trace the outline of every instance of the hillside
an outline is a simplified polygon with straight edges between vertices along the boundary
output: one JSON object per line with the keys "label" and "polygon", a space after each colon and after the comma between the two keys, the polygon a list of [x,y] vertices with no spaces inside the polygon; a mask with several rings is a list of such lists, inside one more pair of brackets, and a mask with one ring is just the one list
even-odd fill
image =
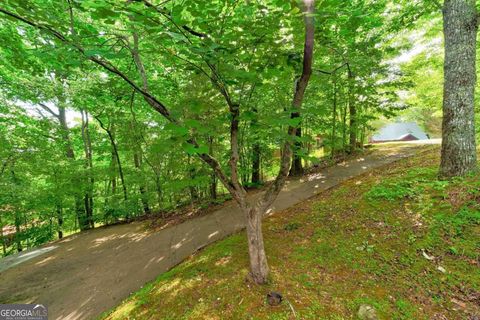
{"label": "hillside", "polygon": [[[480,314],[480,259],[480,181],[478,176],[447,182],[437,181],[438,151],[429,151],[415,158],[407,159],[353,179],[292,209],[286,210],[269,219],[264,228],[267,250],[271,267],[271,279],[267,286],[256,286],[246,281],[248,270],[246,238],[242,232],[217,243],[151,282],[104,318],[113,319],[295,319],[294,312],[298,319],[354,319],[361,305],[373,306],[380,319],[473,319]],[[286,299],[278,308],[266,305],[266,293],[278,290]]]}

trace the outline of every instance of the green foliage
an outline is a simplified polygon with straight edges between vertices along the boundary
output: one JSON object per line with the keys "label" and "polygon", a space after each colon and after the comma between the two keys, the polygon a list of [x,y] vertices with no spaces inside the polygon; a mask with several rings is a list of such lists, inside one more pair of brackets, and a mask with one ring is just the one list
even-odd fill
{"label": "green foliage", "polygon": [[[280,146],[287,140],[287,126],[302,126],[302,137],[296,137],[295,142],[301,145],[297,152],[306,164],[319,163],[322,156],[332,157],[349,149],[348,134],[351,128],[365,143],[373,120],[391,113],[398,101],[396,90],[406,86],[399,73],[393,74],[385,62],[399,52],[385,34],[400,30],[394,19],[400,12],[392,11],[390,1],[357,1],[341,2],[329,0],[317,4],[315,54],[313,72],[303,103],[300,118],[291,117],[292,88],[301,71],[304,30],[300,7],[296,2],[271,0],[253,1],[167,1],[160,7],[140,1],[34,1],[6,0],[0,6],[10,16],[0,13],[0,84],[0,165],[4,168],[0,177],[0,226],[16,230],[18,245],[26,247],[58,237],[60,230],[66,234],[87,228],[127,220],[150,213],[171,211],[185,205],[201,206],[205,203],[219,201],[227,191],[213,175],[210,167],[198,158],[206,152],[219,161],[221,169],[229,176],[231,154],[229,105],[239,104],[239,176],[243,187],[257,186],[277,175]],[[172,121],[166,120],[141,92],[147,92],[165,106]],[[252,183],[253,162],[258,156],[261,181]],[[355,129],[350,127],[349,105],[354,102],[357,112]],[[15,251],[15,241],[7,240],[5,254]],[[210,199],[217,192],[217,199]]]}
{"label": "green foliage", "polygon": [[436,179],[437,169],[435,168],[421,168],[417,169],[411,169],[400,179],[396,178],[392,179],[385,179],[381,182],[373,187],[366,193],[366,197],[371,200],[376,200],[383,199],[391,201],[409,198],[415,198],[430,189],[438,191],[443,191],[448,186],[449,182],[447,181],[440,181]]}
{"label": "green foliage", "polygon": [[385,182],[372,188],[367,194],[367,197],[373,200],[380,199],[384,199],[392,201],[405,198],[412,198],[417,195],[418,191],[411,182],[400,182]]}

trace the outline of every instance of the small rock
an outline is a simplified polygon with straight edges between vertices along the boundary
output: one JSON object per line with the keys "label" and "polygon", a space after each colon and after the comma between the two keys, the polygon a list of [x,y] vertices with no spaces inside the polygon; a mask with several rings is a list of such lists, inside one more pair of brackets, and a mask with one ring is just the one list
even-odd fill
{"label": "small rock", "polygon": [[267,294],[267,301],[270,306],[275,306],[279,305],[282,302],[283,298],[281,294],[277,292],[271,292]]}
{"label": "small rock", "polygon": [[429,256],[423,249],[422,251],[422,255],[423,255],[425,259],[432,261],[436,259],[435,258],[434,256]]}
{"label": "small rock", "polygon": [[440,266],[439,267],[438,265],[437,270],[443,273],[446,273],[446,269],[444,267]]}
{"label": "small rock", "polygon": [[358,318],[362,320],[378,320],[378,316],[377,316],[375,308],[369,305],[364,304],[360,306],[358,313]]}

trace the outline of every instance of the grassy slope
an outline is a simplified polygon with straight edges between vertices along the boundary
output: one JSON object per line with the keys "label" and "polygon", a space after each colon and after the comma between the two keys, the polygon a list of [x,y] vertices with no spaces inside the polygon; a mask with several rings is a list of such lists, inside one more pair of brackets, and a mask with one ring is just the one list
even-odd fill
{"label": "grassy slope", "polygon": [[[281,292],[294,308],[298,319],[355,319],[359,305],[366,303],[375,307],[381,319],[468,319],[471,315],[480,313],[480,177],[450,182],[439,182],[435,179],[438,163],[437,152],[427,152],[414,159],[408,159],[351,180],[308,201],[301,205],[278,214],[266,221],[264,228],[267,252],[271,269],[271,283],[265,286],[256,286],[245,281],[248,270],[246,239],[244,232],[230,237],[211,246],[160,277],[129,298],[105,317],[112,319],[293,319],[293,313],[287,302],[275,308],[266,305],[265,294],[272,290]],[[447,272],[440,271],[437,267],[443,267]]]}

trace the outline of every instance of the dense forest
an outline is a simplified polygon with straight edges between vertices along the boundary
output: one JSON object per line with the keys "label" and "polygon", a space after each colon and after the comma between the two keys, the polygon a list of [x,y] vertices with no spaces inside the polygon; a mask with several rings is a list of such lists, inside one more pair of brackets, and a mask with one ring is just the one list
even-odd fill
{"label": "dense forest", "polygon": [[[5,0],[0,5],[0,216],[2,255],[6,256],[76,232],[150,216],[166,218],[185,208],[198,209],[233,199],[246,214],[252,275],[255,282],[265,283],[268,273],[261,229],[261,217],[275,199],[289,175],[301,175],[306,168],[343,159],[362,150],[373,132],[388,119],[414,119],[434,137],[444,136],[441,176],[448,177],[465,174],[474,169],[476,162],[473,96],[475,86],[476,16],[475,1],[446,0],[444,9],[435,1],[380,0],[268,1],[142,1],[51,0],[39,1]],[[246,200],[247,189],[266,188],[265,194],[254,204]],[[445,70],[444,124],[442,133],[443,63],[449,63]]]}

